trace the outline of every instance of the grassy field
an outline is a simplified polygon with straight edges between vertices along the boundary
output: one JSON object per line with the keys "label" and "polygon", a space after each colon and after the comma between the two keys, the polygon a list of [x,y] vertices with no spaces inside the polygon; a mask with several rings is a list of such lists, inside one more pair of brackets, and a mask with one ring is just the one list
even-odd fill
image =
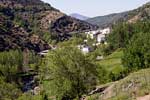
{"label": "grassy field", "polygon": [[117,50],[113,53],[102,60],[100,61],[99,62],[100,65],[111,71],[115,71],[113,72],[117,71],[115,72],[122,70],[123,68],[123,66],[121,62],[121,59],[123,55],[123,51],[120,49],[118,50]]}
{"label": "grassy field", "polygon": [[119,49],[117,50],[111,54],[103,58],[105,59],[98,61],[97,62],[101,67],[105,68],[110,75],[108,76],[111,77],[111,80],[114,81],[118,80],[124,77],[126,75],[122,73],[126,72],[125,71],[125,67],[123,67],[122,63],[122,59],[121,61],[123,54],[123,50],[121,49]]}

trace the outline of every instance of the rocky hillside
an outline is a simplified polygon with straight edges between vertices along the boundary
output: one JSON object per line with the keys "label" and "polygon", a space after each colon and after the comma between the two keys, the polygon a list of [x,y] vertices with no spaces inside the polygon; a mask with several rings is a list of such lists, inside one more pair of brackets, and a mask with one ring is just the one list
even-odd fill
{"label": "rocky hillside", "polygon": [[97,29],[98,27],[97,25],[93,25],[88,23],[84,21],[82,21],[78,19],[65,15],[59,18],[53,22],[52,22],[50,26],[51,26],[50,28],[52,33],[55,33],[55,36],[57,33],[57,41],[62,41],[67,40],[75,33],[82,33],[86,31],[93,30]]}
{"label": "rocky hillside", "polygon": [[[22,47],[20,48],[22,48],[26,46],[33,49],[37,51],[40,51],[44,49],[47,49],[47,45],[44,41],[44,37],[45,33],[52,34],[50,33],[55,33],[56,38],[55,39],[59,38],[59,34],[58,36],[57,34],[69,32],[75,31],[79,31],[90,30],[96,27],[92,25],[82,21],[66,16],[65,14],[54,8],[49,4],[43,2],[39,0],[0,0],[0,25],[1,25],[0,32],[0,51],[6,50],[10,48]],[[33,40],[33,38],[35,43],[34,43],[30,45],[31,40]]]}
{"label": "rocky hillside", "polygon": [[142,6],[138,8],[133,10],[120,13],[117,13],[104,16],[100,16],[92,18],[91,18],[87,20],[86,21],[92,24],[93,24],[97,25],[101,27],[105,27],[110,26],[117,23],[121,21],[134,22],[138,21],[139,20],[149,19],[150,17],[150,3],[148,2],[149,3],[145,4]]}
{"label": "rocky hillside", "polygon": [[47,31],[49,27],[49,24],[53,21],[64,15],[63,13],[62,13],[58,10],[52,7],[50,4],[44,3],[42,1],[38,0],[0,0],[1,13],[2,12],[9,14],[10,17],[12,17],[11,20],[12,20],[17,24],[23,27],[29,32],[38,32],[40,33],[43,29],[43,31]]}
{"label": "rocky hillside", "polygon": [[33,50],[37,52],[39,52],[43,50],[48,49],[50,48],[48,44],[47,44],[41,39],[40,39],[38,35],[34,35],[34,34],[32,35],[30,34],[23,28],[14,24],[10,19],[8,16],[1,15],[0,20],[0,51],[3,51],[11,49],[16,49],[18,48],[23,49],[27,48],[31,50]]}
{"label": "rocky hillside", "polygon": [[52,28],[53,32],[60,33],[65,33],[76,32],[80,32],[84,31],[89,30],[97,29],[98,27],[83,21],[77,19],[72,17],[66,16],[62,16],[62,17],[58,19],[53,23],[51,25],[51,30]]}
{"label": "rocky hillside", "polygon": [[[0,0],[0,4],[4,12],[7,12],[11,14],[13,18],[12,19],[18,24],[22,26],[30,32],[42,34],[42,33],[47,32],[51,29],[51,23],[57,23],[58,20],[64,20],[63,17],[67,21],[60,26],[65,26],[68,25],[67,27],[72,27],[70,28],[76,29],[73,27],[77,27],[75,25],[83,24],[82,25],[81,27],[77,26],[78,28],[82,28],[78,30],[86,30],[93,27],[93,25],[87,23],[79,20],[78,21],[74,18],[67,16],[65,14],[54,8],[49,4],[43,2],[39,0]],[[67,22],[71,20],[73,21],[72,25],[69,24],[71,23],[67,23]],[[67,31],[77,31],[72,29],[70,30]],[[59,27],[54,27],[57,28]],[[62,16],[66,16],[64,17]],[[62,28],[64,27],[60,27]]]}

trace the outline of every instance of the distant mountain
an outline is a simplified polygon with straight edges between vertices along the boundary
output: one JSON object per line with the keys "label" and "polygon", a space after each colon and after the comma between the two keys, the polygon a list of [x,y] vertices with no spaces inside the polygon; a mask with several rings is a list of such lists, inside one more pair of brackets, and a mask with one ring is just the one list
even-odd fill
{"label": "distant mountain", "polygon": [[124,19],[125,17],[125,20],[128,15],[128,12],[124,12],[122,13],[116,13],[104,16],[100,16],[92,18],[86,20],[87,22],[95,25],[99,25],[97,26],[104,28],[102,27],[107,27],[113,25],[111,24],[115,24],[115,23],[120,21]]}
{"label": "distant mountain", "polygon": [[139,20],[150,19],[150,2],[147,3],[142,6],[138,8],[133,10],[120,13],[117,13],[104,16],[99,16],[92,18],[86,20],[87,22],[92,24],[97,25],[100,27],[106,27],[110,26],[119,22],[126,21],[132,23],[130,22],[135,22]]}
{"label": "distant mountain", "polygon": [[88,17],[80,14],[74,13],[69,15],[69,16],[82,20],[86,20],[90,18]]}

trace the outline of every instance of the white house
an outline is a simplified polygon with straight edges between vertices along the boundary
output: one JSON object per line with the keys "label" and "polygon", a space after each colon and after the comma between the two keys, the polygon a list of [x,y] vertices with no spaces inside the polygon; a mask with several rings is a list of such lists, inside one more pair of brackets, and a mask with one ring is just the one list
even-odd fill
{"label": "white house", "polygon": [[107,28],[95,30],[94,31],[84,32],[87,34],[87,38],[89,38],[94,39],[94,37],[97,41],[97,43],[101,43],[101,42],[105,41],[106,34],[107,36],[111,31],[111,30],[108,26]]}

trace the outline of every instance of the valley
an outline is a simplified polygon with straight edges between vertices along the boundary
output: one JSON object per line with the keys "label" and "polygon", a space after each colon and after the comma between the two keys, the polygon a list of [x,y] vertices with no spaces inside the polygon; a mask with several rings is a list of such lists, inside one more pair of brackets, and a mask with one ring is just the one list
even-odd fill
{"label": "valley", "polygon": [[55,8],[51,4],[38,0],[0,0],[0,100],[149,100],[150,90],[150,13],[150,4],[149,2],[141,6],[129,11],[91,18],[76,13],[69,15]]}

